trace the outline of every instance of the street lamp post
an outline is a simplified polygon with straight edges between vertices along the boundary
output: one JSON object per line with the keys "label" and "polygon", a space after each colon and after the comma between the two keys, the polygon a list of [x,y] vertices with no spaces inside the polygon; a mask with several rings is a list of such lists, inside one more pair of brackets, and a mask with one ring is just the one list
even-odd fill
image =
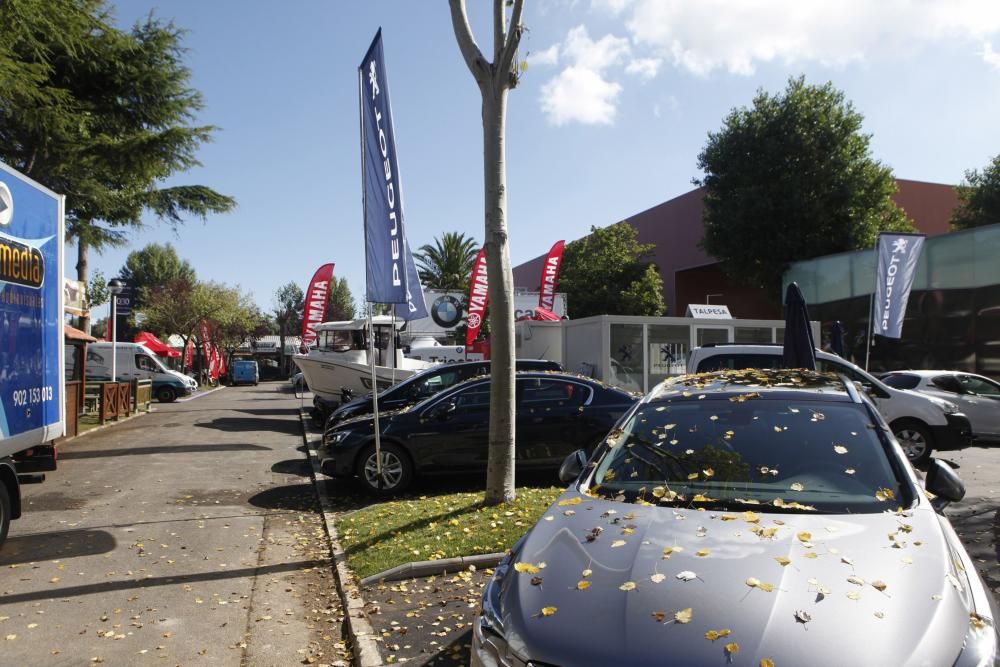
{"label": "street lamp post", "polygon": [[117,297],[123,290],[124,285],[119,279],[113,279],[109,281],[107,286],[111,295],[111,320],[112,342],[113,346],[112,351],[112,382],[117,382],[117,324],[116,309]]}

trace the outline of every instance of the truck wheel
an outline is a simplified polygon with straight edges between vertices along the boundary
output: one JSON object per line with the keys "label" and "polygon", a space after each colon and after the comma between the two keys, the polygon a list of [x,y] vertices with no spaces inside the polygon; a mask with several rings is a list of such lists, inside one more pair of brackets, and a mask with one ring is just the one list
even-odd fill
{"label": "truck wheel", "polygon": [[911,464],[916,465],[922,464],[929,459],[933,449],[933,439],[928,429],[921,423],[914,421],[902,421],[892,424],[892,431]]}
{"label": "truck wheel", "polygon": [[171,387],[161,387],[157,392],[157,397],[160,402],[165,403],[169,403],[175,401],[177,397],[176,391]]}
{"label": "truck wheel", "polygon": [[11,518],[11,507],[9,495],[6,485],[0,481],[0,548],[6,539],[9,529]]}
{"label": "truck wheel", "polygon": [[382,469],[382,485],[379,489],[375,449],[374,444],[368,446],[363,449],[357,460],[356,473],[366,491],[376,495],[394,495],[402,491],[410,485],[413,475],[413,466],[407,453],[397,445],[390,443],[383,443],[381,447]]}

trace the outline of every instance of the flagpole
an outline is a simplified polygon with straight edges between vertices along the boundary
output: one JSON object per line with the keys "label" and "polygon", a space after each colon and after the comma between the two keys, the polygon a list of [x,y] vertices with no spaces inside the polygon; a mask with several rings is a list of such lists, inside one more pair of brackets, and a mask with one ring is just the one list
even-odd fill
{"label": "flagpole", "polygon": [[874,250],[874,256],[875,266],[873,272],[874,283],[870,296],[868,314],[868,324],[866,334],[866,349],[864,370],[868,372],[870,358],[870,354],[872,339],[872,332],[874,324],[874,298],[878,283],[879,245],[879,240],[882,233],[878,233],[876,240],[876,244]]}
{"label": "flagpole", "polygon": [[[378,408],[378,391],[374,352],[374,331],[372,319],[372,311],[374,303],[366,300],[368,315],[369,359],[372,389],[377,482],[377,488],[380,492],[383,484],[382,473],[382,462],[380,440],[380,426]],[[366,165],[363,102],[364,98],[364,85],[362,72],[358,70],[359,98],[359,140],[361,151],[363,225],[367,244],[367,195],[365,185]]]}

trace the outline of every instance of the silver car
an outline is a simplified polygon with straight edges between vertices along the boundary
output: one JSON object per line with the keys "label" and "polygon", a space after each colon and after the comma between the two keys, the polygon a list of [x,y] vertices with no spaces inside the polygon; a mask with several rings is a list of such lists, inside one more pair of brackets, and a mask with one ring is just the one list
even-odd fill
{"label": "silver car", "polygon": [[968,418],[971,424],[974,438],[979,440],[1000,441],[1000,383],[984,376],[958,371],[930,370],[892,371],[880,378],[887,384],[898,389],[912,389],[953,402]]}
{"label": "silver car", "polygon": [[802,371],[744,370],[686,376],[662,383],[631,410],[587,462],[580,451],[567,458],[559,475],[572,483],[497,568],[484,593],[481,615],[474,621],[473,666],[727,665],[998,665],[998,643],[993,599],[941,508],[965,495],[961,481],[943,462],[930,461],[925,492],[887,426],[869,401],[846,377]]}

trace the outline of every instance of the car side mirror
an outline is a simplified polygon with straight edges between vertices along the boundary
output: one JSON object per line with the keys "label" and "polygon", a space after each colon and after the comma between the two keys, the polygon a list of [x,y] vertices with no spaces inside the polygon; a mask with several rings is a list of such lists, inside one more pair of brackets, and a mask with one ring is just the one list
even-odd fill
{"label": "car side mirror", "polygon": [[957,474],[946,464],[936,459],[931,459],[929,467],[927,471],[925,485],[926,490],[943,500],[950,502],[958,502],[964,498],[966,491],[964,484]]}
{"label": "car side mirror", "polygon": [[569,484],[578,478],[583,470],[587,463],[587,456],[583,450],[578,449],[567,456],[561,464],[558,475],[561,482],[565,484]]}
{"label": "car side mirror", "polygon": [[451,417],[455,412],[457,408],[456,404],[453,400],[449,400],[434,407],[431,412],[430,416],[440,421],[445,421]]}

